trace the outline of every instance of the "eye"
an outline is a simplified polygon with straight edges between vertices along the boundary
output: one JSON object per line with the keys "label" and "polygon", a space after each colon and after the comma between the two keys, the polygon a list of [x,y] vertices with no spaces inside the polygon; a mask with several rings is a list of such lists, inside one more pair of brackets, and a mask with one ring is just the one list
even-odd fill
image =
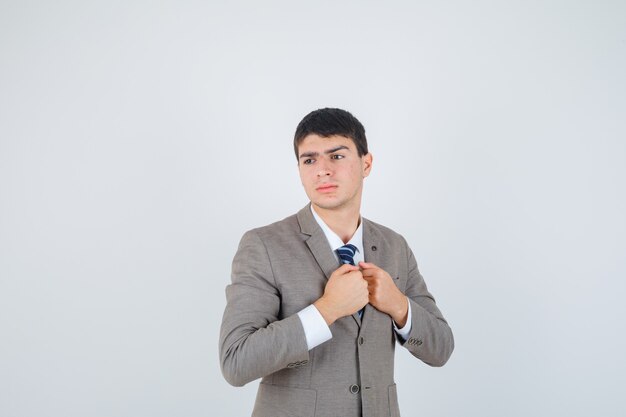
{"label": "eye", "polygon": [[305,159],[303,162],[304,165],[308,165],[313,163],[314,160],[310,158],[309,159]]}
{"label": "eye", "polygon": [[340,154],[333,154],[332,156],[331,154],[331,159],[333,159],[337,160],[345,158],[345,156]]}

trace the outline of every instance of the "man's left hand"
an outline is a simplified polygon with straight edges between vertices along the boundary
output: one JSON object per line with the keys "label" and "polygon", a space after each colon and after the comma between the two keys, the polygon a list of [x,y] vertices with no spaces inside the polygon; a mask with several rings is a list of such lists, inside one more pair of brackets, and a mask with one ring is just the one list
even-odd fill
{"label": "man's left hand", "polygon": [[408,318],[408,302],[407,298],[398,288],[389,274],[384,270],[372,263],[363,262],[359,262],[359,267],[361,267],[363,277],[368,283],[369,301],[376,309],[389,315],[394,321],[397,327],[401,328],[405,326]]}

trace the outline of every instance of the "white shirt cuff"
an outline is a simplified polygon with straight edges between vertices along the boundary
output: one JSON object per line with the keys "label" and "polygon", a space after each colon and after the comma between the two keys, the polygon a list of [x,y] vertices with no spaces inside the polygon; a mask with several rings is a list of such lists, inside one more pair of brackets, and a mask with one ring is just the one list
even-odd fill
{"label": "white shirt cuff", "polygon": [[411,304],[407,296],[408,308],[407,321],[404,327],[400,329],[397,327],[395,321],[392,320],[394,329],[398,336],[399,336],[405,341],[407,340],[412,327],[411,312]]}
{"label": "white shirt cuff", "polygon": [[302,323],[304,329],[307,345],[309,350],[323,343],[332,338],[332,334],[329,328],[321,314],[314,305],[310,305],[297,313]]}

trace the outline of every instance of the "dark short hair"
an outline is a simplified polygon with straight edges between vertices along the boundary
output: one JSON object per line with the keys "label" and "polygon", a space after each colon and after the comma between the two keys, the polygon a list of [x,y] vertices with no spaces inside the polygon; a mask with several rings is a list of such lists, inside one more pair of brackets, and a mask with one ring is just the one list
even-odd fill
{"label": "dark short hair", "polygon": [[367,141],[363,125],[350,112],[337,108],[323,108],[311,112],[304,117],[298,125],[295,132],[293,145],[296,156],[298,159],[298,147],[305,137],[311,134],[316,134],[322,137],[327,137],[335,135],[343,136],[352,140],[356,147],[359,156],[367,155],[368,151]]}

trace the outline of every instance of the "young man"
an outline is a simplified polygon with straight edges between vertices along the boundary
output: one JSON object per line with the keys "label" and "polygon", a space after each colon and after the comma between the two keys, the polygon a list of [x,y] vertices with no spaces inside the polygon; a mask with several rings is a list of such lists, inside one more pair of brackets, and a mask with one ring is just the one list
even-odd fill
{"label": "young man", "polygon": [[276,223],[244,233],[232,266],[232,282],[226,289],[227,304],[223,318],[220,337],[220,355],[222,371],[227,381],[237,387],[262,377],[252,416],[322,416],[362,417],[399,416],[394,373],[394,349],[397,342],[417,358],[432,366],[443,366],[451,355],[454,345],[452,332],[427,289],[412,253],[403,237],[391,230],[361,217],[360,210],[363,182],[372,169],[372,156],[368,151],[364,128],[356,118],[345,110],[327,108],[310,112],[296,128],[294,143],[300,177],[310,203],[296,214]]}

